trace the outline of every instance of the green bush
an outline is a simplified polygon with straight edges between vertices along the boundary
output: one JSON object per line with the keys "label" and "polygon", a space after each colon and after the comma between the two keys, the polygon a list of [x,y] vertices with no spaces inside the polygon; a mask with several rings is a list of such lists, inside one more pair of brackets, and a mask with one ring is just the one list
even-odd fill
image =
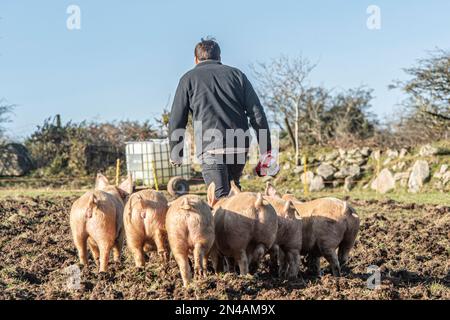
{"label": "green bush", "polygon": [[126,141],[140,141],[158,137],[158,131],[151,126],[149,122],[127,121],[98,123],[90,122],[83,122],[79,123],[69,122],[62,125],[60,119],[58,115],[53,119],[49,118],[45,120],[42,126],[38,126],[36,130],[25,142],[36,167],[35,176],[84,176],[99,171],[106,171],[109,167],[114,166],[117,158],[124,160],[124,146]]}

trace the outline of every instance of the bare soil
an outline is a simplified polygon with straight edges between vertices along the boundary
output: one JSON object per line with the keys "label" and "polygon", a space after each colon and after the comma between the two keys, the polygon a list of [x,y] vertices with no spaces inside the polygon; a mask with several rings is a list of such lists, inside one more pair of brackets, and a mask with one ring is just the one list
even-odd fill
{"label": "bare soil", "polygon": [[[20,198],[8,198],[0,200],[0,299],[290,299],[450,299],[450,206],[404,204],[393,202],[363,201],[349,200],[360,215],[362,221],[359,235],[348,266],[340,278],[333,277],[323,260],[323,274],[320,278],[310,277],[302,271],[305,282],[279,279],[269,273],[267,258],[261,265],[256,274],[244,277],[231,273],[216,275],[211,273],[208,278],[199,280],[188,290],[183,289],[176,263],[172,258],[168,265],[163,265],[156,255],[149,255],[145,270],[136,270],[128,251],[125,247],[121,264],[111,264],[108,273],[98,274],[92,259],[89,267],[81,270],[81,280],[79,289],[70,289],[67,283],[69,276],[66,268],[77,265],[77,254],[71,238],[69,223],[69,209],[75,197],[34,198],[24,197]],[[366,282],[370,275],[367,269],[371,265],[379,266],[381,273],[381,286],[377,289],[369,289]]]}

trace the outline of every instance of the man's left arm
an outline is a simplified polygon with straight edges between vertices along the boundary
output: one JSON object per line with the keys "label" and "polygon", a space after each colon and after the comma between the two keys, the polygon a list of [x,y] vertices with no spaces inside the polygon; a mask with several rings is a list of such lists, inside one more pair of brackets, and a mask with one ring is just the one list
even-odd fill
{"label": "man's left arm", "polygon": [[257,137],[261,155],[265,154],[271,151],[271,137],[267,119],[266,115],[258,97],[252,85],[245,75],[243,75],[244,94],[246,113],[249,118],[251,126],[256,132]]}
{"label": "man's left arm", "polygon": [[173,102],[169,122],[169,133],[170,155],[170,159],[173,164],[178,165],[182,164],[184,141],[186,127],[188,120],[190,104],[189,103],[189,98],[188,89],[182,78],[178,85],[175,96]]}

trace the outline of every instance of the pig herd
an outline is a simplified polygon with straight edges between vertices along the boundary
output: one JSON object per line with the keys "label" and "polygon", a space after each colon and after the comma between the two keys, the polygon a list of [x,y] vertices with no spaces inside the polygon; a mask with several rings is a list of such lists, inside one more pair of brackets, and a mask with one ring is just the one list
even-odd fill
{"label": "pig herd", "polygon": [[100,272],[106,271],[111,253],[115,262],[119,262],[125,238],[129,250],[133,256],[136,267],[143,267],[145,263],[145,252],[156,251],[165,264],[173,255],[179,267],[184,287],[188,286],[192,279],[191,264],[195,278],[205,276],[209,258],[215,272],[238,271],[242,276],[258,268],[258,262],[268,253],[270,257],[270,268],[280,276],[290,279],[298,277],[302,255],[305,259],[309,272],[320,275],[320,257],[324,257],[330,265],[333,275],[339,276],[342,265],[346,264],[357,235],[360,221],[354,209],[345,202],[334,198],[322,198],[307,202],[301,202],[291,195],[279,195],[272,185],[268,184],[264,193],[243,192],[232,183],[231,191],[228,197],[219,199],[214,196],[215,184],[208,185],[207,201],[196,195],[184,195],[169,203],[161,192],[149,189],[133,193],[133,183],[130,176],[118,186],[110,185],[106,177],[98,173],[94,191],[87,192],[74,202],[70,214],[70,224],[74,242],[82,265],[88,265],[87,251],[89,247]]}

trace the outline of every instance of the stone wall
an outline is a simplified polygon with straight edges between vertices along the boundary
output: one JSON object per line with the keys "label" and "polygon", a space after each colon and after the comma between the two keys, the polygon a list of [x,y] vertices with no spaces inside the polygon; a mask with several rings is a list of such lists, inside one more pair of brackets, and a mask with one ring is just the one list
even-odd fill
{"label": "stone wall", "polygon": [[402,149],[398,150],[390,149],[385,150],[373,149],[367,147],[350,149],[349,150],[339,149],[321,154],[308,156],[306,174],[304,170],[304,164],[297,166],[293,165],[291,155],[280,156],[282,172],[281,177],[276,178],[281,182],[297,178],[301,184],[306,183],[309,191],[321,191],[327,188],[342,188],[348,191],[354,188],[371,189],[381,193],[386,193],[396,189],[405,189],[412,193],[420,192],[430,188],[443,191],[450,191],[450,154],[439,150],[431,145],[425,145],[415,150]]}

